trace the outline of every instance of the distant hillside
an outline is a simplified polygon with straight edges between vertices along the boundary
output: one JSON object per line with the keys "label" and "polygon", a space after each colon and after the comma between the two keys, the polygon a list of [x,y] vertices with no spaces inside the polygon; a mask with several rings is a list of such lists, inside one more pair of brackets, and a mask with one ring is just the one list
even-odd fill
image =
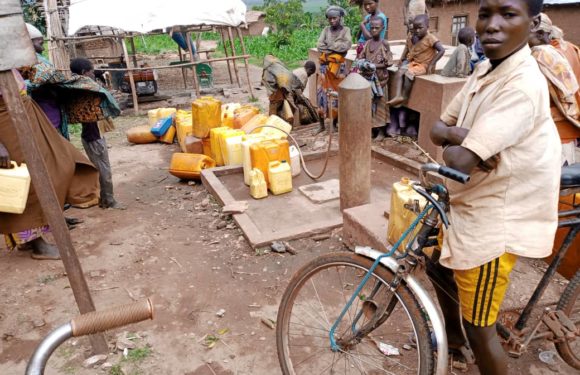
{"label": "distant hillside", "polygon": [[[307,0],[304,4],[303,6],[305,11],[316,13],[314,12],[319,12],[321,8],[325,8],[328,4],[327,0]],[[248,9],[250,9],[255,5],[261,5],[263,2],[263,0],[243,0],[246,4],[248,7]]]}

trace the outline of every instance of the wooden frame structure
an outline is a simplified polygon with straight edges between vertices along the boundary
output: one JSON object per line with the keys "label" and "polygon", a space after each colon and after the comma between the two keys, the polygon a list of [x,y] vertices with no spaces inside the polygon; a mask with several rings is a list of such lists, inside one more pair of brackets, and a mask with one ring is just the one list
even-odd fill
{"label": "wooden frame structure", "polygon": [[[50,29],[47,36],[50,42],[55,42],[64,49],[64,42],[72,42],[73,46],[78,41],[87,41],[107,38],[120,39],[123,49],[123,58],[128,68],[99,68],[100,70],[111,71],[126,71],[128,72],[132,95],[133,106],[135,114],[139,114],[139,107],[135,82],[133,75],[135,71],[155,69],[182,69],[185,84],[186,76],[185,68],[189,67],[193,67],[193,86],[196,91],[196,95],[200,95],[201,91],[195,70],[195,66],[199,64],[223,61],[227,61],[228,72],[230,83],[233,84],[235,79],[238,87],[242,87],[242,83],[240,79],[240,73],[236,61],[243,60],[246,73],[246,83],[251,97],[254,97],[249,71],[249,56],[247,53],[240,27],[216,25],[199,25],[197,26],[186,26],[173,28],[175,32],[185,32],[188,45],[189,62],[176,65],[165,65],[152,67],[140,68],[138,66],[133,38],[139,35],[152,35],[167,34],[163,32],[155,31],[145,34],[129,33],[122,33],[111,35],[75,36],[70,37],[54,35],[50,34]],[[220,33],[223,48],[226,57],[218,58],[208,58],[196,61],[192,52],[191,37],[192,32],[199,33],[214,30]],[[237,55],[235,47],[235,39],[236,35],[240,43],[242,51],[242,55]],[[127,38],[131,49],[130,55],[127,46]],[[183,58],[180,51],[180,60]],[[132,67],[130,62],[132,59]]]}

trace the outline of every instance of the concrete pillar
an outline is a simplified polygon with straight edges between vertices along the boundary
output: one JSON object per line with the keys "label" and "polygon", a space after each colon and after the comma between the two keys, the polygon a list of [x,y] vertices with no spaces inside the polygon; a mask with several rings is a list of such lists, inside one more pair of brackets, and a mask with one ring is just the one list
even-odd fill
{"label": "concrete pillar", "polygon": [[340,211],[353,207],[370,203],[371,179],[371,131],[372,127],[371,110],[371,92],[370,83],[359,74],[354,73],[348,75],[339,86],[339,147],[340,163],[339,167],[340,187]]}

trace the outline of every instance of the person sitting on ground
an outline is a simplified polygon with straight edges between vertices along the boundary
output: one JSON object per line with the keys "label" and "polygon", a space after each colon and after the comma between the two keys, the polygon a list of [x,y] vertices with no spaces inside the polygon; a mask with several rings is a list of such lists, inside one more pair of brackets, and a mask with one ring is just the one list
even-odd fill
{"label": "person sitting on ground", "polygon": [[361,54],[365,44],[367,41],[373,38],[371,31],[371,20],[375,18],[381,18],[383,27],[380,32],[380,39],[386,39],[388,27],[388,19],[386,15],[378,9],[379,4],[379,0],[363,0],[363,7],[367,14],[360,25],[360,36],[358,40],[357,49],[357,58],[361,58],[360,55]]}
{"label": "person sitting on ground", "polygon": [[496,323],[509,281],[510,275],[518,257],[543,258],[551,254],[558,222],[557,212],[561,167],[561,146],[556,127],[550,115],[548,85],[528,47],[528,35],[539,23],[539,14],[543,5],[543,0],[482,0],[479,5],[476,29],[488,60],[480,63],[431,130],[430,136],[435,145],[443,147],[443,159],[447,165],[472,177],[465,185],[447,180],[450,200],[449,227],[443,229],[441,255],[435,269],[427,267],[429,276],[442,275],[458,288],[443,290],[435,288],[444,317],[449,349],[463,348],[466,342],[462,329],[462,325],[482,375],[508,375],[507,356],[498,337]]}
{"label": "person sitting on ground", "polygon": [[458,33],[458,37],[459,43],[446,64],[441,73],[441,75],[448,77],[454,77],[463,78],[468,76],[471,72],[471,64],[470,66],[471,55],[470,48],[474,41],[475,35],[475,30],[471,27],[468,26],[461,29]]}
{"label": "person sitting on ground", "polygon": [[317,97],[318,105],[320,127],[314,132],[315,135],[325,131],[325,126],[324,121],[326,117],[331,115],[335,122],[337,117],[334,113],[330,114],[330,108],[337,108],[338,101],[333,100],[332,106],[328,103],[327,94],[327,90],[338,92],[338,86],[346,74],[345,57],[352,45],[351,29],[343,25],[343,18],[346,12],[343,8],[336,6],[329,6],[325,14],[329,24],[321,33],[317,43],[317,50],[321,52],[319,60],[320,65],[319,72],[320,81],[318,87]]}
{"label": "person sitting on ground", "polygon": [[532,56],[536,59],[541,71],[547,79],[550,96],[550,106],[551,114],[559,133],[562,144],[562,161],[563,165],[575,164],[576,139],[580,137],[580,101],[579,84],[573,70],[565,57],[550,44],[550,34],[552,30],[552,22],[546,14],[540,13],[540,25],[530,32],[529,42],[532,52]]}
{"label": "person sitting on ground", "polygon": [[[269,96],[269,114],[278,116],[291,123],[304,120],[303,124],[310,124],[318,119],[316,111],[310,102],[303,94],[305,83],[310,75],[314,74],[316,67],[313,61],[306,61],[304,68],[296,69],[297,76],[287,69],[279,59],[272,55],[267,55],[264,59],[264,66],[262,76],[262,84],[265,86]],[[294,119],[296,113],[298,118]],[[301,118],[301,114],[306,118]]]}
{"label": "person sitting on ground", "polygon": [[417,76],[434,73],[437,61],[443,56],[445,51],[443,46],[435,36],[429,32],[429,19],[427,15],[423,14],[415,17],[413,25],[412,37],[408,38],[395,78],[396,93],[394,98],[389,101],[389,105],[396,107],[400,106],[408,100],[415,77]]}
{"label": "person sitting on ground", "polygon": [[[22,101],[30,122],[30,130],[44,162],[61,207],[66,203],[75,204],[81,204],[97,200],[98,182],[98,172],[85,156],[80,153],[73,145],[60,135],[38,104],[26,95],[26,85],[17,70],[12,71],[20,86]],[[25,210],[22,214],[0,213],[0,234],[4,235],[8,249],[32,250],[32,259],[60,259],[59,252],[56,246],[47,242],[42,236],[50,230],[34,187],[30,187]],[[19,165],[25,161],[15,127],[24,124],[14,124],[0,93],[0,168],[11,168],[11,160]]]}
{"label": "person sitting on ground", "polygon": [[[114,199],[111,167],[105,138],[101,136],[98,124],[99,115],[94,114],[94,121],[86,122],[82,122],[82,127],[81,138],[84,150],[92,163],[96,166],[99,171],[100,194],[99,207],[103,208],[122,209],[126,208]],[[88,59],[82,58],[76,58],[71,61],[70,66],[71,72],[74,74],[94,79],[94,69],[93,65]],[[98,107],[93,107],[92,110],[98,110]]]}
{"label": "person sitting on ground", "polygon": [[[386,128],[390,121],[390,111],[387,103],[388,93],[388,67],[393,64],[393,58],[388,41],[381,38],[381,31],[384,27],[382,19],[377,17],[372,19],[370,23],[370,27],[372,38],[366,42],[360,55],[359,68],[361,75],[371,82],[373,98],[372,110],[373,122],[373,132],[376,132],[374,140],[381,141],[386,137]],[[365,69],[365,65],[372,65],[374,69]],[[371,70],[370,75],[365,74],[367,70]]]}

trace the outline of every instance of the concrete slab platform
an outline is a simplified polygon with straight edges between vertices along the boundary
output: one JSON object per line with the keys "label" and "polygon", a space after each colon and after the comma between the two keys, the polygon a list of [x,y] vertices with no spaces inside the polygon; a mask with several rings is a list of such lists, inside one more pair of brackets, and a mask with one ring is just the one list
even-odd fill
{"label": "concrete slab platform", "polygon": [[[339,208],[340,203],[338,199],[333,200],[323,203],[313,203],[300,192],[298,188],[317,182],[323,182],[338,178],[338,172],[339,159],[335,150],[330,158],[325,176],[317,181],[313,181],[303,172],[293,179],[294,191],[278,196],[269,195],[266,199],[254,200],[249,193],[249,188],[243,183],[243,170],[239,167],[222,167],[202,171],[202,180],[204,184],[217,200],[223,205],[230,204],[235,201],[249,201],[249,207],[244,213],[233,215],[234,220],[242,230],[249,243],[254,247],[266,246],[274,241],[308,237],[314,234],[326,232],[343,224],[342,214]],[[388,162],[388,158],[373,151],[371,178],[372,185],[371,194],[371,201],[382,207],[381,215],[390,202],[391,185],[405,175],[411,177],[415,175],[392,165]],[[304,156],[308,167],[315,175],[323,166],[325,153],[313,153]]]}
{"label": "concrete slab platform", "polygon": [[299,191],[311,201],[314,203],[325,203],[340,198],[339,179],[332,179],[323,182],[311,184],[299,187]]}
{"label": "concrete slab platform", "polygon": [[388,252],[387,231],[388,221],[384,214],[388,210],[389,202],[381,202],[381,204],[372,203],[348,209],[344,211],[343,235],[343,241],[349,249],[354,250],[354,246],[368,246],[383,252]]}

